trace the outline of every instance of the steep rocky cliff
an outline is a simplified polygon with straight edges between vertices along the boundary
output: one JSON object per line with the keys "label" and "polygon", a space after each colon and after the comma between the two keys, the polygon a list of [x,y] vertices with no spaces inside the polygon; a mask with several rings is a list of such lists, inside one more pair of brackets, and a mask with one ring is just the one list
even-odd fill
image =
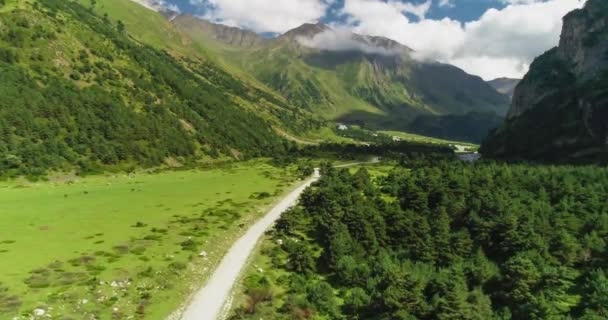
{"label": "steep rocky cliff", "polygon": [[516,89],[505,125],[489,136],[481,149],[485,155],[500,157],[569,161],[573,160],[607,158],[608,144],[608,0],[589,0],[584,8],[569,13],[565,18],[559,46],[548,51],[534,61],[529,72]]}
{"label": "steep rocky cliff", "polygon": [[197,18],[191,15],[186,14],[177,16],[171,21],[182,30],[193,30],[198,36],[207,37],[210,39],[233,46],[245,48],[252,48],[263,44],[266,40],[254,32],[241,29],[220,24],[211,23],[211,22]]}

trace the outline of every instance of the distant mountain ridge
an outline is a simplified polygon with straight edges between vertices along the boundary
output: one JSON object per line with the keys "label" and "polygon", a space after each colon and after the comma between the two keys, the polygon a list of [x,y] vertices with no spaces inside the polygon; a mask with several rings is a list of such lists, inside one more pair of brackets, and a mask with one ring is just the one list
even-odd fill
{"label": "distant mountain ridge", "polygon": [[[455,66],[433,62],[418,61],[412,57],[413,50],[391,39],[357,34],[342,30],[335,30],[324,24],[304,24],[272,39],[264,39],[258,36],[255,46],[234,45],[232,40],[219,36],[217,31],[224,27],[209,27],[209,22],[182,16],[173,19],[174,24],[227,61],[277,91],[292,103],[303,109],[328,119],[380,129],[419,130],[419,126],[409,127],[418,116],[465,115],[469,113],[493,113],[505,116],[509,105],[509,97],[499,93],[477,76],[470,75]],[[483,138],[479,135],[475,140]]]}
{"label": "distant mountain ridge", "polygon": [[197,32],[204,32],[204,33],[212,36],[214,40],[233,46],[247,48],[255,47],[264,44],[267,40],[254,32],[219,24],[212,23],[208,21],[200,19],[192,15],[187,14],[185,15],[178,15],[173,18],[172,22],[181,29],[185,29],[193,25],[193,22],[196,22]]}
{"label": "distant mountain ridge", "polygon": [[311,38],[323,32],[331,30],[327,25],[320,23],[313,24],[311,23],[305,23],[300,26],[293,29],[289,30],[283,34],[277,37],[277,39],[284,39],[295,40],[299,37]]}
{"label": "distant mountain ridge", "polygon": [[572,12],[565,16],[563,29],[559,46],[550,50],[535,60],[528,73],[517,87],[507,121],[504,126],[492,134],[483,145],[482,150],[486,155],[497,157],[568,161],[607,160],[608,153],[608,2],[603,0],[588,0],[584,8]]}
{"label": "distant mountain ridge", "polygon": [[500,93],[504,94],[512,98],[514,94],[516,86],[520,83],[521,79],[507,78],[498,78],[487,82]]}

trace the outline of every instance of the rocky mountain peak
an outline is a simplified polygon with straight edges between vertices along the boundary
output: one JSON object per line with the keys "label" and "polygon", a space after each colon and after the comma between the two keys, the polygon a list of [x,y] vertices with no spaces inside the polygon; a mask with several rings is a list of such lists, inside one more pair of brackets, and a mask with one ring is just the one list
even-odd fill
{"label": "rocky mountain peak", "polygon": [[580,76],[582,75],[586,78],[593,77],[601,67],[608,65],[605,56],[608,51],[608,1],[602,0],[592,0],[587,2],[586,7],[574,11],[565,16],[563,28],[558,49],[559,54],[561,58],[572,63],[574,73]]}
{"label": "rocky mountain peak", "polygon": [[548,51],[537,58],[531,65],[529,71],[516,89],[507,121],[504,126],[489,137],[482,148],[482,153],[500,157],[514,157],[538,159],[553,159],[579,161],[587,159],[608,159],[608,107],[608,9],[608,0],[588,0],[584,8],[573,11],[565,16],[559,46]]}
{"label": "rocky mountain peak", "polygon": [[189,14],[184,14],[176,17],[171,21],[181,29],[189,29],[194,32],[223,43],[233,46],[246,48],[255,47],[263,44],[266,40],[253,31],[245,30],[238,28],[215,23],[201,19]]}
{"label": "rocky mountain peak", "polygon": [[[540,100],[560,89],[559,85],[571,86],[585,82],[596,77],[608,68],[608,0],[589,0],[584,8],[573,11],[564,17],[564,22],[559,46],[549,51],[536,59],[531,66],[530,71],[516,90],[514,94],[512,107],[507,116],[511,119],[517,117],[536,105]],[[571,79],[575,83],[566,83]]]}
{"label": "rocky mountain peak", "polygon": [[398,51],[413,52],[414,50],[394,40],[385,37],[375,36],[362,35],[354,34],[354,38],[367,44],[371,46],[384,49],[388,51]]}
{"label": "rocky mountain peak", "polygon": [[410,48],[394,40],[385,37],[364,35],[354,33],[346,29],[334,29],[321,23],[315,24],[304,24],[297,28],[290,30],[278,38],[280,40],[293,42],[297,42],[298,44],[326,51],[347,51],[351,52],[356,51],[362,52],[366,54],[391,56],[395,56],[404,53],[414,52]]}
{"label": "rocky mountain peak", "polygon": [[299,37],[308,38],[312,38],[318,34],[332,29],[330,27],[322,23],[318,23],[314,24],[310,23],[306,23],[298,27],[290,30],[283,34],[281,38],[295,39]]}

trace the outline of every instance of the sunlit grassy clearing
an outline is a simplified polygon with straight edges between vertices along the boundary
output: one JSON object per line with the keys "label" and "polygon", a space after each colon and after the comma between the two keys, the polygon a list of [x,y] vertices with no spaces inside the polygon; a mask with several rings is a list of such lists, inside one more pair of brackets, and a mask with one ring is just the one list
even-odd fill
{"label": "sunlit grassy clearing", "polygon": [[[95,314],[105,318],[112,316],[129,316],[141,311],[149,319],[163,318],[180,304],[191,290],[191,286],[199,284],[236,236],[265,211],[266,207],[293,183],[291,170],[277,169],[258,160],[219,169],[170,172],[150,174],[99,176],[58,183],[49,182],[23,185],[13,182],[0,183],[0,242],[0,286],[8,289],[8,295],[19,297],[15,303],[0,295],[0,318],[20,312],[29,314],[32,309],[54,307],[53,315]],[[114,287],[111,282],[124,283],[128,280],[132,283],[125,287]],[[203,249],[209,256],[205,259],[197,257]],[[111,300],[116,293],[121,299]]]}

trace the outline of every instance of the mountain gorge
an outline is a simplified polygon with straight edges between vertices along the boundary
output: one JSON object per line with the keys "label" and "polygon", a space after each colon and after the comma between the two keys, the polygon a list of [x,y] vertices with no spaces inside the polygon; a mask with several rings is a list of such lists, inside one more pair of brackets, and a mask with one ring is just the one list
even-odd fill
{"label": "mountain gorge", "polygon": [[0,136],[0,167],[6,176],[43,174],[49,170],[91,171],[140,166],[177,165],[206,159],[233,158],[239,159],[283,152],[293,147],[292,139],[335,122],[360,125],[367,128],[410,131],[443,138],[477,141],[501,121],[499,116],[505,114],[509,98],[498,93],[482,80],[453,66],[414,59],[412,49],[386,38],[359,35],[318,24],[307,24],[271,39],[264,38],[253,32],[216,24],[173,12],[154,12],[134,2],[121,0],[75,1],[44,0],[28,2],[7,0],[0,9]]}
{"label": "mountain gorge", "polygon": [[[212,51],[219,53],[227,63],[245,72],[283,95],[286,99],[300,108],[319,115],[328,120],[360,125],[375,129],[389,129],[427,132],[445,138],[452,138],[460,132],[434,130],[438,123],[451,120],[442,116],[451,115],[473,119],[480,117],[477,113],[505,115],[508,107],[508,97],[497,92],[480,78],[468,74],[456,67],[432,61],[417,60],[412,49],[386,38],[361,35],[342,30],[336,30],[322,24],[305,24],[273,39],[265,39],[242,30],[231,37],[222,36],[231,28],[213,24],[184,14],[171,21],[180,29]],[[432,126],[412,125],[420,115],[431,119]],[[485,135],[485,131],[467,140],[478,140]],[[240,39],[248,39],[245,47]]]}
{"label": "mountain gorge", "polygon": [[508,96],[512,98],[517,85],[518,85],[521,80],[522,79],[504,78],[498,78],[487,82],[489,83],[488,84],[492,86],[494,88],[499,92]]}
{"label": "mountain gorge", "polygon": [[583,161],[605,159],[608,154],[608,127],[607,123],[608,109],[608,2],[600,0],[589,0],[583,9],[573,11],[564,18],[564,24],[559,46],[550,50],[535,60],[529,72],[516,89],[506,124],[491,134],[482,147],[482,151],[485,155],[507,158],[520,158],[540,160]]}

